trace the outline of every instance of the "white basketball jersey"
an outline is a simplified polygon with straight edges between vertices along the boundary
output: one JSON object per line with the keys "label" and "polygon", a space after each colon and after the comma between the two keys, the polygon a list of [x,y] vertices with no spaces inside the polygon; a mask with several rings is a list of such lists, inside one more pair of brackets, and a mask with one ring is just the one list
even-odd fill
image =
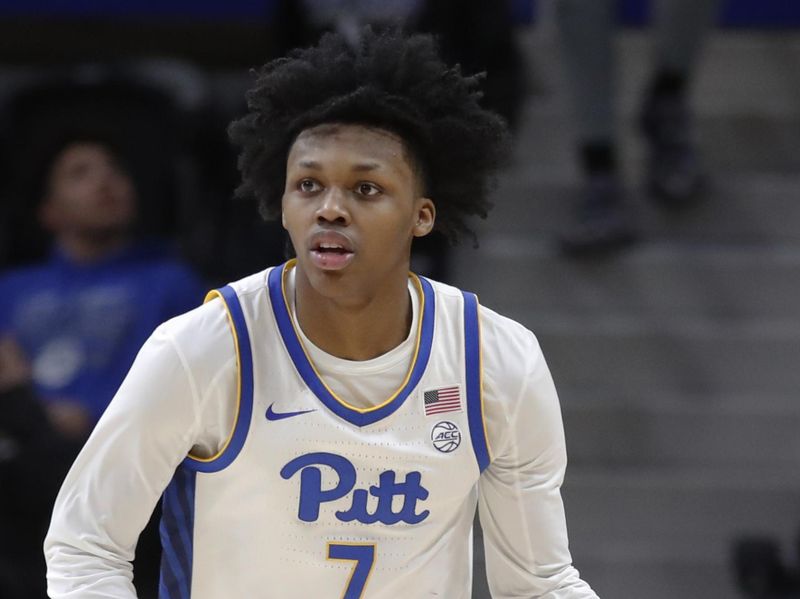
{"label": "white basketball jersey", "polygon": [[210,459],[186,458],[163,495],[162,535],[164,551],[160,599],[376,599],[469,598],[471,590],[471,532],[480,473],[490,462],[484,423],[481,389],[478,307],[475,296],[423,278],[412,277],[421,297],[415,356],[404,383],[390,398],[376,398],[375,407],[359,410],[334,394],[322,381],[301,344],[285,296],[286,265],[246,278],[217,292],[227,306],[237,349],[239,378],[238,416],[231,438],[219,454]]}

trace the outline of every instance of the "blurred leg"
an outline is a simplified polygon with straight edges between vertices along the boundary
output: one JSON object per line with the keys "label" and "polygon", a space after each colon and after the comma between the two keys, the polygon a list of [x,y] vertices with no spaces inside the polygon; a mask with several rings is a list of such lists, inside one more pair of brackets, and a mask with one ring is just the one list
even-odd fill
{"label": "blurred leg", "polygon": [[563,61],[575,111],[576,124],[580,143],[607,141],[613,140],[615,128],[614,109],[615,84],[613,48],[614,12],[615,0],[559,0],[557,8],[557,21],[559,30]]}
{"label": "blurred leg", "polygon": [[561,237],[561,250],[570,255],[589,255],[616,249],[629,244],[634,238],[634,232],[623,204],[623,190],[619,180],[616,155],[615,88],[615,65],[613,43],[616,0],[558,0],[557,16],[564,66],[572,97],[578,141],[578,152],[582,168],[586,177],[586,184],[575,221]]}
{"label": "blurred leg", "polygon": [[720,0],[662,0],[656,3],[655,62],[659,69],[690,76],[701,50],[706,36],[718,12]]}
{"label": "blurred leg", "polygon": [[647,183],[652,193],[665,207],[679,209],[692,205],[701,197],[704,186],[704,178],[693,135],[693,127],[688,98],[688,90],[693,72],[705,38],[719,7],[719,0],[663,0],[657,4],[655,28],[655,72],[645,96],[641,119],[644,132],[648,140],[650,153]]}

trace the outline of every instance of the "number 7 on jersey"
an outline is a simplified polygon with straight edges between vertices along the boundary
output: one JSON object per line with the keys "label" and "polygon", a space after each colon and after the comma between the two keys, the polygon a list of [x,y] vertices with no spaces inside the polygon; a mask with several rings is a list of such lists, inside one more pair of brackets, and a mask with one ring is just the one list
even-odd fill
{"label": "number 7 on jersey", "polygon": [[355,561],[355,565],[341,599],[362,599],[365,587],[374,564],[375,554],[375,544],[345,543],[328,543],[327,554],[327,560],[340,560]]}

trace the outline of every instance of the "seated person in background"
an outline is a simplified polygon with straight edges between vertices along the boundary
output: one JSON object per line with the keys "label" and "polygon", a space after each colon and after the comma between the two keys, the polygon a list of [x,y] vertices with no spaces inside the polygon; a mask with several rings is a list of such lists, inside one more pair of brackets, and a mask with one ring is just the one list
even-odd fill
{"label": "seated person in background", "polygon": [[134,182],[109,141],[85,135],[66,139],[55,145],[41,179],[43,187],[37,212],[39,223],[53,235],[52,255],[43,263],[0,274],[0,339],[13,339],[29,361],[33,388],[43,403],[53,426],[64,436],[78,440],[86,437],[108,404],[140,348],[158,324],[203,302],[203,289],[197,277],[172,255],[165,243],[136,239],[137,199]]}

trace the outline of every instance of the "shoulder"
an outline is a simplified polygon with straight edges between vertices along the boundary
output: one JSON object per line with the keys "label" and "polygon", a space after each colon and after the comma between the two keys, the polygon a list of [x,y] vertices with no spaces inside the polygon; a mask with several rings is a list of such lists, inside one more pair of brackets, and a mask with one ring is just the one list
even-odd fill
{"label": "shoulder", "polygon": [[[507,376],[515,373],[514,380],[519,379],[541,359],[541,350],[537,339],[533,332],[520,323],[502,315],[479,303],[479,318],[483,368],[493,370],[503,370]],[[457,288],[440,282],[428,280],[436,292],[437,308],[447,312],[460,312],[464,309],[463,298],[464,291]]]}
{"label": "shoulder", "polygon": [[[537,338],[534,333],[522,324],[478,303],[482,392],[487,431],[493,448],[505,447],[509,432],[520,417],[549,413],[557,401],[549,371]],[[451,323],[463,326],[463,320],[459,313],[464,309],[463,292],[452,286],[431,282],[436,292],[437,308],[447,313]]]}
{"label": "shoulder", "polygon": [[138,240],[118,253],[108,257],[102,265],[109,269],[113,269],[121,277],[139,281],[144,284],[151,285],[158,285],[154,290],[173,292],[190,282],[192,284],[199,284],[199,279],[194,270],[180,256],[177,250],[172,244],[160,239],[147,238]]}
{"label": "shoulder", "polygon": [[5,293],[11,293],[24,292],[36,287],[50,286],[54,286],[54,280],[52,276],[53,266],[48,262],[37,264],[17,267],[0,274],[0,288]]}
{"label": "shoulder", "polygon": [[269,273],[275,268],[281,267],[271,267],[227,284],[235,290],[238,298],[244,304],[248,304],[252,302],[262,294],[268,294],[267,286]]}
{"label": "shoulder", "polygon": [[[210,355],[222,358],[226,353],[232,355],[234,351],[229,313],[222,299],[216,297],[193,309],[167,321],[160,328],[162,333],[172,338],[178,347],[188,357],[196,357],[202,361]],[[251,321],[260,316],[256,313],[266,305],[259,301],[261,294],[266,293],[266,270],[227,284],[235,290],[240,305]]]}
{"label": "shoulder", "polygon": [[[502,315],[478,303],[482,374],[485,382],[497,384],[488,386],[498,390],[503,397],[518,396],[525,381],[535,372],[545,366],[543,355],[538,341],[534,333],[520,323]],[[463,326],[462,313],[464,309],[463,291],[457,288],[440,282],[428,280],[436,293],[436,310],[454,326]]]}
{"label": "shoulder", "polygon": [[536,335],[523,325],[484,306],[480,306],[479,311],[481,337],[482,363],[485,376],[492,376],[507,382],[511,389],[520,387],[530,374],[539,368],[545,361]]}
{"label": "shoulder", "polygon": [[462,297],[463,291],[451,285],[438,281],[424,277],[419,278],[429,283],[436,294],[438,300],[442,301],[449,302]]}
{"label": "shoulder", "polygon": [[[236,368],[236,349],[232,332],[232,321],[223,300],[216,297],[189,311],[168,320],[158,327],[155,335],[168,338],[184,367],[189,372],[199,388],[208,386],[221,372]],[[236,291],[244,305],[245,300],[238,288]],[[233,284],[234,288],[238,287],[238,282]]]}
{"label": "shoulder", "polygon": [[[130,270],[129,275],[133,279],[138,279],[139,284],[151,291],[157,292],[163,296],[178,296],[189,295],[196,296],[205,287],[197,273],[185,261],[173,256],[163,256],[138,261],[136,268]],[[121,273],[125,275],[125,270],[121,268]]]}
{"label": "shoulder", "polygon": [[176,284],[183,280],[189,279],[194,280],[199,280],[194,270],[181,260],[174,258],[165,258],[160,260],[145,264],[152,276],[163,279],[166,283]]}
{"label": "shoulder", "polygon": [[[485,423],[489,444],[495,457],[505,455],[508,450],[520,451],[522,447],[537,447],[547,439],[557,439],[561,426],[558,396],[542,350],[534,333],[518,322],[503,316],[486,307],[480,307],[481,336],[482,390]],[[532,453],[537,454],[541,449],[533,449]]]}

